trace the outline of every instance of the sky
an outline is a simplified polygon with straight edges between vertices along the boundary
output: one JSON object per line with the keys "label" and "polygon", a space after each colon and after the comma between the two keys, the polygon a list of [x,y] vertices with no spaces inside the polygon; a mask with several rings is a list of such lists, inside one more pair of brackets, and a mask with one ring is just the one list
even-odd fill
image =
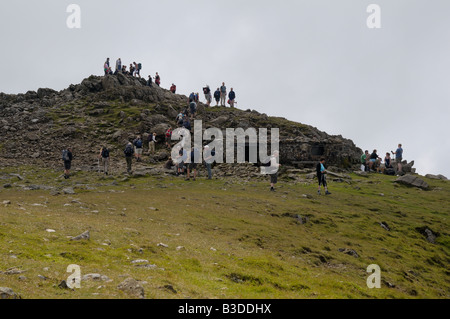
{"label": "sky", "polygon": [[[332,135],[340,135],[351,140],[363,150],[377,149],[380,156],[395,149],[400,142],[404,150],[403,159],[416,161],[414,166],[420,174],[442,174],[450,178],[450,168],[446,160],[450,155],[449,129],[450,79],[450,0],[226,0],[173,0],[169,1],[127,0],[17,0],[3,3],[0,11],[1,61],[0,92],[20,93],[45,87],[61,90],[91,75],[103,75],[103,62],[109,57],[113,66],[119,56],[126,66],[133,62],[142,63],[141,75],[160,73],[161,86],[168,89],[173,82],[177,85],[177,93],[201,92],[205,84],[214,89],[224,83],[235,90],[238,109],[250,109],[313,126]],[[70,15],[66,10],[71,3],[80,7],[80,28],[69,28],[66,21]],[[372,13],[366,10],[371,3],[379,5],[381,28],[368,28],[367,20]]]}

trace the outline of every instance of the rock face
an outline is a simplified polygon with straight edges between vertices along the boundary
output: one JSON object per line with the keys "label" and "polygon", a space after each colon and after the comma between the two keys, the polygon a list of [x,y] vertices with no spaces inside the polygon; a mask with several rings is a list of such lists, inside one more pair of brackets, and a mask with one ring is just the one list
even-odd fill
{"label": "rock face", "polygon": [[404,185],[417,187],[422,189],[427,190],[429,187],[429,185],[424,181],[418,177],[413,175],[407,174],[396,179],[395,182],[399,183]]}
{"label": "rock face", "polygon": [[[38,164],[47,167],[54,167],[55,163],[62,166],[61,155],[62,149],[68,146],[72,147],[74,158],[73,165],[79,166],[89,162],[95,152],[100,148],[99,141],[117,152],[112,152],[110,157],[122,156],[122,150],[125,142],[140,134],[156,132],[160,146],[164,141],[164,133],[168,126],[176,127],[175,115],[188,107],[188,98],[157,86],[148,87],[144,79],[119,74],[103,76],[91,76],[85,79],[79,84],[71,85],[66,89],[58,91],[46,88],[15,95],[0,93],[0,165],[5,166],[28,164]],[[204,131],[209,127],[216,127],[222,130],[224,138],[226,128],[256,128],[267,128],[269,144],[271,128],[279,128],[280,136],[281,163],[302,166],[310,166],[322,156],[326,156],[328,165],[346,168],[357,165],[362,152],[352,141],[339,136],[332,136],[320,131],[316,128],[277,117],[271,117],[249,109],[245,110],[226,108],[210,108],[199,102],[197,119],[202,121]],[[250,146],[247,142],[245,151],[247,156]]]}

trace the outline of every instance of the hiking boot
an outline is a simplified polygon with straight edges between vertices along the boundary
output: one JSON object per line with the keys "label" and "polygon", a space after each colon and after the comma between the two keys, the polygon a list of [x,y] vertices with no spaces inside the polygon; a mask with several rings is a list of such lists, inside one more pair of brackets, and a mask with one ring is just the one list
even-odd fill
{"label": "hiking boot", "polygon": [[272,187],[271,186],[270,191],[274,191],[273,192],[276,190]]}
{"label": "hiking boot", "polygon": [[330,195],[331,193],[327,191],[326,192],[325,194],[327,195]]}
{"label": "hiking boot", "polygon": [[321,195],[320,189],[318,192],[318,195]]}

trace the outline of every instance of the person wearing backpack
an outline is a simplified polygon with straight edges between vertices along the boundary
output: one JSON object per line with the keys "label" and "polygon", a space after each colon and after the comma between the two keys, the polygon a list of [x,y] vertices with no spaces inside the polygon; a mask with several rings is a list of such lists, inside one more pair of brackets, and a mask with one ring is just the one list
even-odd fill
{"label": "person wearing backpack", "polygon": [[64,178],[67,179],[70,177],[71,162],[73,158],[72,152],[70,148],[69,148],[62,150],[62,159],[64,163]]}
{"label": "person wearing backpack", "polygon": [[235,99],[236,96],[234,90],[233,92],[233,88],[231,88],[228,96],[229,98],[229,103],[231,108],[233,108],[234,107]]}
{"label": "person wearing backpack", "polygon": [[135,148],[135,153],[137,163],[138,162],[142,162],[141,157],[143,149],[143,142],[140,135],[138,135],[136,139],[135,139],[133,143]]}
{"label": "person wearing backpack", "polygon": [[108,147],[104,146],[100,149],[99,159],[101,159],[103,170],[105,175],[108,175],[109,162],[109,158],[110,158]]}
{"label": "person wearing backpack", "polygon": [[189,95],[188,102],[189,103],[194,102],[195,100],[195,93],[193,92]]}
{"label": "person wearing backpack", "polygon": [[318,189],[318,195],[322,194],[321,193],[321,185],[323,185],[325,192],[326,196],[332,194],[328,191],[326,179],[326,167],[324,166],[325,160],[325,159],[326,158],[322,157],[319,162],[316,166],[316,171],[319,184]]}
{"label": "person wearing backpack", "polygon": [[193,120],[196,114],[197,106],[196,102],[192,101],[189,105],[190,115],[191,120]]}
{"label": "person wearing backpack", "polygon": [[216,106],[218,106],[220,100],[221,92],[220,94],[220,90],[218,87],[217,89],[214,93],[214,98],[216,102]]}
{"label": "person wearing backpack", "polygon": [[124,150],[127,166],[127,170],[128,174],[131,174],[132,170],[132,159],[134,154],[134,150],[133,145],[131,142],[128,142]]}

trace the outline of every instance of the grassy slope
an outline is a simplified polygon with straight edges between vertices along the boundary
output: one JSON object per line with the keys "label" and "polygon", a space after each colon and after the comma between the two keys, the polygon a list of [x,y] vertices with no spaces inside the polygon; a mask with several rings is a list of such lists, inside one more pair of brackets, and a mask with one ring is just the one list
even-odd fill
{"label": "grassy slope", "polygon": [[[103,179],[91,173],[78,173],[68,181],[57,179],[59,173],[24,167],[19,170],[25,181],[3,179],[1,183],[60,185],[73,185],[77,194],[52,196],[48,190],[25,191],[17,187],[0,190],[0,272],[14,266],[27,271],[14,275],[0,274],[0,286],[11,288],[25,298],[129,298],[116,287],[128,276],[143,281],[147,298],[450,298],[449,268],[449,205],[450,183],[442,181],[426,180],[434,189],[426,191],[394,185],[392,177],[373,174],[367,179],[352,175],[352,183],[330,182],[331,196],[317,196],[315,184],[280,181],[277,193],[269,193],[266,180],[240,182],[231,179],[206,181],[202,177],[195,182],[169,177],[151,177],[132,179],[111,185],[112,179]],[[64,290],[56,286],[69,275],[65,270],[69,264],[81,265],[81,274],[98,273],[110,277],[111,282],[82,281],[82,289]],[[381,267],[382,289],[367,289],[367,266],[374,263]],[[414,228],[427,225],[440,234],[435,245],[430,243]],[[90,229],[90,241],[70,241],[68,236],[75,236]],[[131,261],[146,258],[156,269],[136,267]],[[339,252],[339,248],[353,249],[359,254],[358,258]],[[295,214],[309,217],[308,223],[301,225],[293,218]],[[379,222],[386,222],[391,228],[390,233],[380,226]],[[88,184],[96,188],[91,191],[75,184]],[[0,169],[3,176],[14,169]],[[164,289],[171,284],[177,293]],[[11,205],[2,205],[3,200],[11,200]],[[40,279],[38,275],[46,276],[47,280]],[[54,234],[45,230],[54,228]],[[157,244],[168,244],[167,248]]]}

